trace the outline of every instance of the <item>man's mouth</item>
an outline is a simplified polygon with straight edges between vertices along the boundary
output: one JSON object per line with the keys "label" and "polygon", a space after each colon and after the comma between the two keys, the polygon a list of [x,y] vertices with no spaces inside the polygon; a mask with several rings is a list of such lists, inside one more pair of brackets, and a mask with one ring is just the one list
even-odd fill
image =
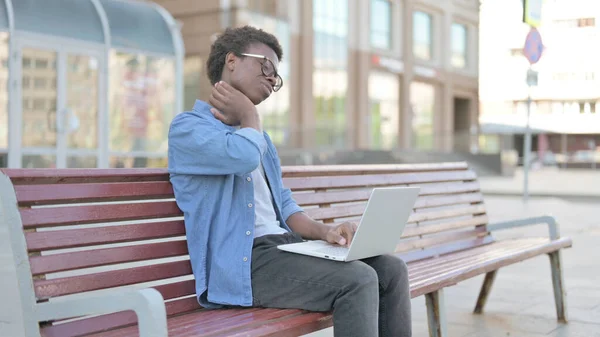
{"label": "man's mouth", "polygon": [[269,95],[272,93],[272,89],[271,86],[263,83],[263,87],[265,88]]}

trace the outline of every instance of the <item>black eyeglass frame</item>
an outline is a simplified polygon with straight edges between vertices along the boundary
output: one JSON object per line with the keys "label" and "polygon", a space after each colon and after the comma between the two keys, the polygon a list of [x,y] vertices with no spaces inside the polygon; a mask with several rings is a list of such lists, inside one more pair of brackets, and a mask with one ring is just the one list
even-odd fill
{"label": "black eyeglass frame", "polygon": [[[273,77],[277,80],[273,88],[273,91],[276,92],[282,88],[283,84],[283,79],[278,73],[275,67],[273,62],[267,57],[263,55],[244,53],[239,53],[239,55],[261,59],[264,61],[261,64],[261,70],[263,75],[269,77]],[[270,74],[268,70],[265,65],[267,61],[268,62],[270,63],[273,70],[273,73]]]}

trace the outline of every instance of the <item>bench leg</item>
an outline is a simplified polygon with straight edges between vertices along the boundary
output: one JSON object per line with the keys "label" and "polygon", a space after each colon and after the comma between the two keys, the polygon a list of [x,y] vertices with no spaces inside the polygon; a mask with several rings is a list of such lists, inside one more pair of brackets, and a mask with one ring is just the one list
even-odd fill
{"label": "bench leg", "polygon": [[497,270],[496,270],[486,273],[484,281],[480,291],[474,311],[475,314],[482,314],[490,292],[496,276]]}
{"label": "bench leg", "polygon": [[434,292],[425,295],[426,301],[429,332],[430,337],[444,337],[448,336],[447,332],[447,328],[445,310],[443,288]]}
{"label": "bench leg", "polygon": [[560,250],[549,254],[550,260],[553,286],[557,316],[558,321],[562,323],[567,323],[568,319],[567,311],[566,292],[563,275],[562,266],[562,262]]}

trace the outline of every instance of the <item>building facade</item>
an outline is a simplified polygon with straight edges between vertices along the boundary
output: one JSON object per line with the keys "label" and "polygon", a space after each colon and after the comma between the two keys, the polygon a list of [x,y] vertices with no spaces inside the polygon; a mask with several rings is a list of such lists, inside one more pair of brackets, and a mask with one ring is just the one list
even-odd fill
{"label": "building facade", "polygon": [[211,89],[204,69],[213,39],[227,27],[250,24],[275,34],[283,46],[284,56],[279,69],[284,81],[283,88],[259,107],[265,128],[279,149],[329,150],[367,149],[372,150],[403,149],[425,151],[471,151],[477,144],[478,96],[478,52],[479,0],[210,0],[198,1],[176,0],[156,0],[180,22],[186,51],[185,73],[185,108],[190,110],[195,99],[207,99]]}
{"label": "building facade", "polygon": [[[580,0],[545,0],[542,9],[542,21],[539,30],[545,47],[540,61],[531,67],[538,72],[538,84],[531,89],[530,125],[534,135],[532,145],[532,151],[559,154],[566,160],[593,155],[600,142],[600,50],[596,47],[600,42],[600,37],[597,23],[600,17],[600,2]],[[481,7],[481,60],[480,83],[482,149],[491,152],[510,149],[515,149],[522,155],[524,129],[526,125],[528,88],[525,80],[529,64],[522,51],[529,28],[521,22],[522,14],[522,5],[520,0],[485,0]]]}

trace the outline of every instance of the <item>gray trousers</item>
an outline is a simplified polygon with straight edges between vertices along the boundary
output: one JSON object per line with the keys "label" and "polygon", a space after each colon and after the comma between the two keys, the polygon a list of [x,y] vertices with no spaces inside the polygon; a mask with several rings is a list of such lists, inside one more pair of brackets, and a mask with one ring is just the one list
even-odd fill
{"label": "gray trousers", "polygon": [[352,262],[339,262],[281,251],[276,248],[278,244],[301,242],[302,238],[293,232],[280,235],[267,235],[254,239],[252,262],[252,282],[254,306],[276,308],[293,308],[314,311],[333,311],[334,337],[372,337],[383,336],[403,337],[412,335],[411,316],[411,307],[407,268],[405,263],[397,257],[385,255]]}

